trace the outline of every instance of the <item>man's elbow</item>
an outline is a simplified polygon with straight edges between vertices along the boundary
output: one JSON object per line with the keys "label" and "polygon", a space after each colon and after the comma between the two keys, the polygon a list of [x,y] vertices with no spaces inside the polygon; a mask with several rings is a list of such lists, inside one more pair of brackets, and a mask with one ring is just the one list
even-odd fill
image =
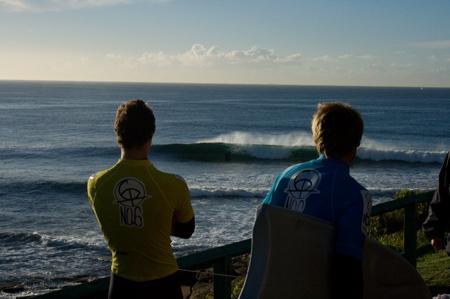
{"label": "man's elbow", "polygon": [[184,223],[176,222],[174,224],[172,234],[173,236],[181,238],[186,239],[190,238],[195,230],[195,219],[194,217],[189,221]]}

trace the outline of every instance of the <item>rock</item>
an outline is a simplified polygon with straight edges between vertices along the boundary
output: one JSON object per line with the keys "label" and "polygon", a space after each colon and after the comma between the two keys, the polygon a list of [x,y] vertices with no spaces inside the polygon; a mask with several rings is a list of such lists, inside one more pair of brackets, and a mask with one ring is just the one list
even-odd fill
{"label": "rock", "polygon": [[200,282],[198,282],[193,286],[192,291],[190,298],[193,299],[203,299],[207,297],[208,295],[212,295],[213,293],[213,288],[212,283]]}
{"label": "rock", "polygon": [[10,284],[1,285],[0,288],[0,292],[2,292],[12,294],[22,292],[25,290],[25,286],[23,284],[19,283],[8,283]]}

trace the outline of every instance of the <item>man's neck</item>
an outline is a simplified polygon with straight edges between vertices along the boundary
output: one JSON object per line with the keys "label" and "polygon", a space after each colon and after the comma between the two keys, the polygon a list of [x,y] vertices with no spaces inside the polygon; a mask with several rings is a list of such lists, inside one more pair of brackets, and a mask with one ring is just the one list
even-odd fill
{"label": "man's neck", "polygon": [[334,159],[339,160],[345,163],[346,165],[351,166],[352,163],[356,156],[356,148],[354,151],[350,152],[338,157],[325,157],[328,159]]}
{"label": "man's neck", "polygon": [[352,155],[345,155],[343,156],[339,159],[349,166],[351,166],[352,163],[354,159],[354,156]]}
{"label": "man's neck", "polygon": [[140,146],[126,149],[122,147],[121,148],[121,159],[126,160],[146,160],[148,159],[149,149],[149,144],[147,144]]}

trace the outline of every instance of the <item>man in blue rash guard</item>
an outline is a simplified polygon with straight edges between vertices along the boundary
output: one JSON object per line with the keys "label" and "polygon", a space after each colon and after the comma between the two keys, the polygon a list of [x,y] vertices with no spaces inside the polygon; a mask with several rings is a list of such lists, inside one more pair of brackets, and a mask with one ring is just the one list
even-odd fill
{"label": "man in blue rash guard", "polygon": [[349,175],[349,168],[356,155],[357,148],[359,147],[363,131],[363,122],[360,114],[349,105],[341,103],[319,104],[312,121],[312,128],[313,140],[320,155],[318,159],[294,165],[283,171],[278,177],[263,202],[265,204],[288,208],[332,223],[335,228],[335,254],[333,270],[333,298],[362,298],[363,291],[362,268],[362,254],[365,237],[365,230],[371,207],[371,199],[368,191]]}

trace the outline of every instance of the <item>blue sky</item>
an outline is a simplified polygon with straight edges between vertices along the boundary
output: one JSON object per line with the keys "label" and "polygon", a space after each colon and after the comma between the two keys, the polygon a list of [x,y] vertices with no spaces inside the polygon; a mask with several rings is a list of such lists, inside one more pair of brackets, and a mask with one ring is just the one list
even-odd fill
{"label": "blue sky", "polygon": [[294,84],[413,86],[435,86],[450,87],[450,0],[416,1],[319,1],[261,1],[138,0],[0,0],[0,79],[169,82]]}

